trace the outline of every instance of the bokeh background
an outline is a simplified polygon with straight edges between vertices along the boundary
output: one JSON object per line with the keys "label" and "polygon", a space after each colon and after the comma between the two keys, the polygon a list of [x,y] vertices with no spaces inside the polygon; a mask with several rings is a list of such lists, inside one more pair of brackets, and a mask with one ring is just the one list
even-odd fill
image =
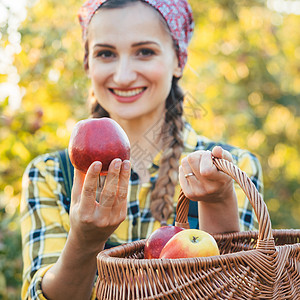
{"label": "bokeh background", "polygon": [[[186,90],[185,115],[198,132],[211,138],[249,149],[259,157],[264,171],[265,198],[271,217],[273,228],[300,228],[300,34],[300,0],[261,0],[190,0],[196,24],[194,37],[189,48],[190,55],[181,86]],[[73,125],[79,120],[89,116],[86,102],[89,85],[82,66],[83,53],[80,28],[77,21],[77,11],[83,0],[0,0],[0,211],[0,299],[19,299],[22,269],[19,206],[22,175],[29,161],[39,154],[67,147]]]}

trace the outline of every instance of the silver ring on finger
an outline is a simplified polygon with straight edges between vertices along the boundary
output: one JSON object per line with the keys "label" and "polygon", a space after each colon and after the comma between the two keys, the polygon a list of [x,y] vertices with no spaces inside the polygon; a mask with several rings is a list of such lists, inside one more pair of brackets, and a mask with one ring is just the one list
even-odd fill
{"label": "silver ring on finger", "polygon": [[184,175],[186,179],[187,178],[191,176],[195,176],[195,174],[191,172],[191,173],[186,174]]}

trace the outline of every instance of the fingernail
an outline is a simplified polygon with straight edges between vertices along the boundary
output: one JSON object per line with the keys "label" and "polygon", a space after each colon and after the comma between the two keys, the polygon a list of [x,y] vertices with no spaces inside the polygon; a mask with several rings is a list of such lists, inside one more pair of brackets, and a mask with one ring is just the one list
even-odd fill
{"label": "fingernail", "polygon": [[114,165],[115,169],[119,169],[121,165],[121,160],[116,160],[118,161],[115,161]]}
{"label": "fingernail", "polygon": [[124,170],[129,170],[130,168],[130,162],[126,160],[123,162],[123,166]]}
{"label": "fingernail", "polygon": [[101,167],[101,163],[99,162],[95,162],[94,167],[94,171],[98,173],[99,172],[100,172]]}

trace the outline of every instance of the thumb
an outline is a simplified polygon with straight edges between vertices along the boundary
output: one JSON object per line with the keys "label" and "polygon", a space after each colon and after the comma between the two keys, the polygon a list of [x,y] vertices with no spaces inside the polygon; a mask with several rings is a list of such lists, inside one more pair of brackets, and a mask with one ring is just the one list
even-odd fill
{"label": "thumb", "polygon": [[222,158],[231,162],[233,162],[233,158],[231,154],[231,153],[226,150],[225,150],[220,146],[215,146],[212,150],[212,155],[217,158]]}

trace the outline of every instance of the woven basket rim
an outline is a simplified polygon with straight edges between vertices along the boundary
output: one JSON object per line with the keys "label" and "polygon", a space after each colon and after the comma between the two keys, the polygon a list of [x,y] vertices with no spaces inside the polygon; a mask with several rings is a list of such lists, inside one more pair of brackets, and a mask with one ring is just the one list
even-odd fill
{"label": "woven basket rim", "polygon": [[106,253],[99,253],[97,257],[98,261],[100,259],[104,264],[114,266],[118,265],[119,266],[142,269],[148,269],[150,263],[151,267],[155,269],[161,267],[168,268],[171,262],[174,267],[179,266],[196,266],[199,268],[204,267],[206,268],[219,267],[222,262],[226,261],[227,264],[231,264],[238,260],[242,259],[248,261],[253,255],[258,256],[260,253],[269,252],[268,255],[275,255],[282,249],[289,247],[292,249],[297,249],[299,252],[300,246],[300,242],[295,244],[275,246],[275,251],[270,250],[254,249],[244,250],[232,253],[221,254],[216,256],[202,257],[182,258],[170,259],[166,258],[162,259],[148,259],[140,258],[142,259],[126,258],[110,256]]}
{"label": "woven basket rim", "polygon": [[[209,262],[213,264],[223,259],[229,260],[238,257],[243,256],[247,256],[250,250],[252,255],[254,252],[261,252],[270,253],[277,252],[280,248],[288,246],[293,247],[300,247],[300,242],[286,245],[276,245],[274,250],[264,249],[260,248],[256,248],[217,255],[218,256],[200,257],[185,258],[167,259],[149,259],[141,258],[137,259],[133,258],[120,257],[116,255],[120,250],[118,249],[128,249],[124,252],[130,253],[134,253],[137,249],[141,249],[145,245],[146,239],[140,240],[124,244],[119,246],[104,250],[97,254],[97,258],[107,262],[116,263],[117,261],[123,264],[129,263],[132,265],[137,265],[140,267],[144,264],[146,265],[150,263],[154,266],[157,264],[163,265],[168,264],[170,260],[174,263],[180,263],[178,264],[187,263],[192,263],[196,262],[205,264],[205,263]],[[247,238],[257,238],[259,233],[258,231],[241,231],[243,232],[223,233],[214,235],[225,239],[229,234],[233,238],[239,239],[244,237]],[[289,234],[300,236],[300,229],[272,229],[273,237],[276,238],[282,235]]]}

